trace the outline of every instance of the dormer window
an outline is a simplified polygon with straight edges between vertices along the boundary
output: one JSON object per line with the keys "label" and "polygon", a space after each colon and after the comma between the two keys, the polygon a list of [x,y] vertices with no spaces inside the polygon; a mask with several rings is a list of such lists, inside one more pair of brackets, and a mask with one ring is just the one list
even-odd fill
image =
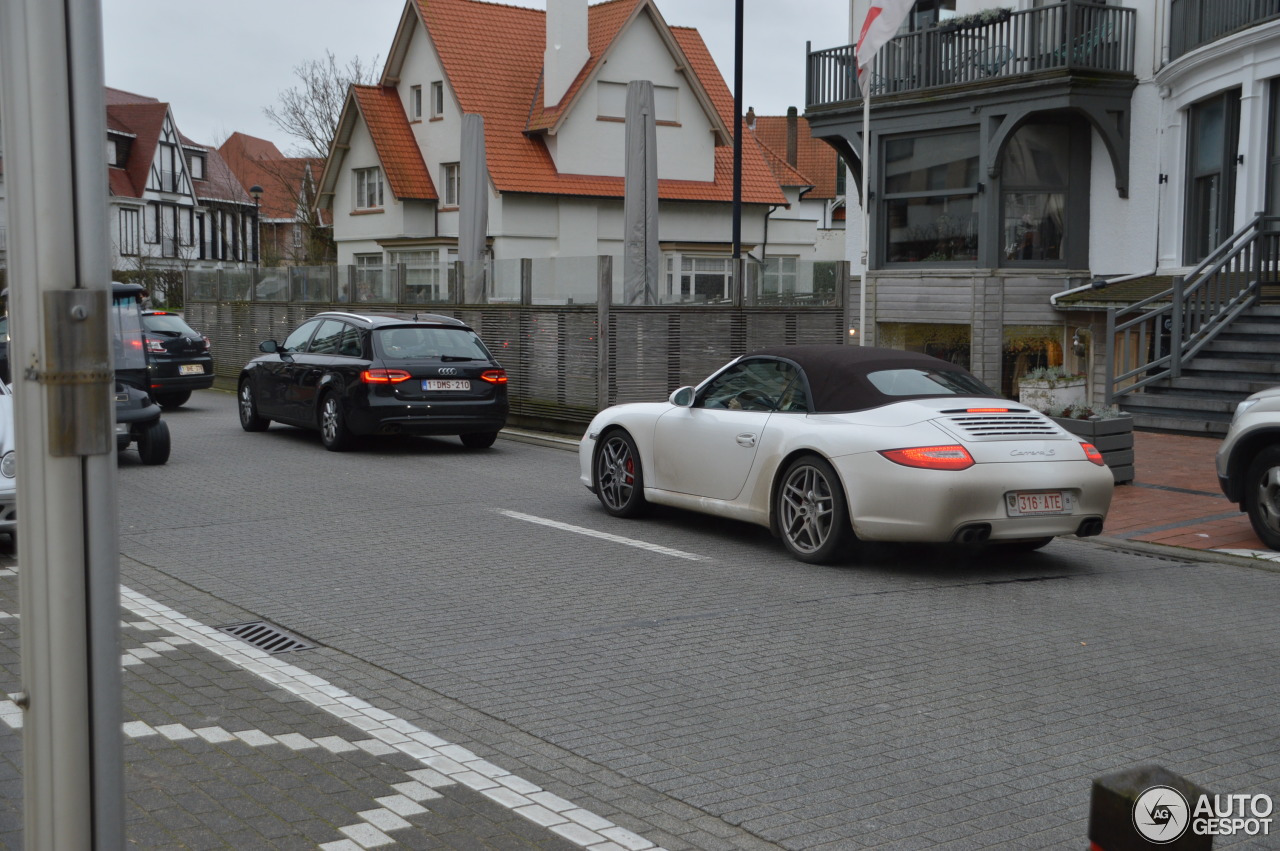
{"label": "dormer window", "polygon": [[382,172],[379,167],[354,169],[355,185],[355,209],[379,209],[383,207],[383,181]]}
{"label": "dormer window", "polygon": [[189,165],[192,179],[199,180],[205,179],[205,157],[202,155],[194,155],[190,156]]}
{"label": "dormer window", "polygon": [[445,163],[441,165],[442,171],[442,186],[443,190],[442,207],[458,207],[459,189],[459,163]]}
{"label": "dormer window", "polygon": [[439,118],[443,117],[444,109],[444,88],[443,81],[436,81],[431,84],[431,99],[430,104],[431,114],[431,118]]}
{"label": "dormer window", "polygon": [[113,139],[106,139],[106,147],[107,163],[110,167],[119,165],[117,142]]}

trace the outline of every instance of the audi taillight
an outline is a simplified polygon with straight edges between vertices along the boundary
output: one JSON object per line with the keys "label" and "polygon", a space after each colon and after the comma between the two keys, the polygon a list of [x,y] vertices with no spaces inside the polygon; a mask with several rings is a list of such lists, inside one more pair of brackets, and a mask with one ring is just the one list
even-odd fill
{"label": "audi taillight", "polygon": [[1095,464],[1101,466],[1105,466],[1105,461],[1101,452],[1091,443],[1082,442],[1081,444],[1088,459]]}
{"label": "audi taillight", "polygon": [[410,373],[404,370],[392,369],[367,369],[360,374],[362,382],[368,384],[396,384],[412,378]]}
{"label": "audi taillight", "polygon": [[881,455],[894,462],[909,467],[940,470],[963,470],[974,465],[974,461],[966,449],[960,445],[944,445],[940,446],[913,447],[881,451]]}
{"label": "audi taillight", "polygon": [[485,370],[480,376],[481,379],[492,384],[504,384],[508,382],[508,377],[505,370],[499,369]]}

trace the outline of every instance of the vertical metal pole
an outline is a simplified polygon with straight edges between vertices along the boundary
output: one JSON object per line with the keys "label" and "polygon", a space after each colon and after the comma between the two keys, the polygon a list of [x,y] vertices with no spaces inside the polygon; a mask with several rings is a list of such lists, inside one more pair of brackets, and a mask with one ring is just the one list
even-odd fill
{"label": "vertical metal pole", "polygon": [[735,0],[735,55],[734,78],[734,124],[732,239],[732,255],[735,260],[741,256],[742,175],[742,150],[743,116],[742,101],[743,71],[743,0]]}
{"label": "vertical metal pole", "polygon": [[1107,309],[1106,322],[1106,338],[1102,347],[1105,354],[1104,366],[1106,386],[1105,403],[1108,407],[1113,404],[1116,396],[1116,371],[1115,348],[1116,308],[1112,307]]}
{"label": "vertical metal pole", "polygon": [[609,406],[610,344],[609,322],[613,295],[613,257],[608,255],[599,255],[598,262],[597,320],[597,399],[598,411]]}
{"label": "vertical metal pole", "polygon": [[[1181,276],[1175,276],[1174,280],[1172,305],[1171,310],[1169,345],[1170,366],[1169,375],[1172,379],[1180,378],[1183,341],[1184,305],[1185,296],[1184,291],[1185,279]],[[1155,331],[1159,336],[1159,327]]]}
{"label": "vertical metal pole", "polygon": [[[92,454],[53,453],[51,410],[60,382],[43,379],[61,363],[55,353],[69,347],[72,367],[87,353],[74,349],[74,321],[107,324],[106,311],[53,312],[62,294],[96,290],[106,296],[95,304],[109,304],[109,241],[106,224],[106,165],[101,151],[106,131],[99,0],[6,0],[0,4],[0,107],[3,117],[10,234],[9,273],[13,337],[10,358],[15,379],[19,536],[22,540],[20,588],[24,734],[24,842],[28,851],[58,851],[73,848],[115,849],[124,847],[116,471],[114,451]],[[85,431],[111,450],[109,369],[101,384],[102,422],[95,418]],[[56,376],[76,383],[76,372]]]}

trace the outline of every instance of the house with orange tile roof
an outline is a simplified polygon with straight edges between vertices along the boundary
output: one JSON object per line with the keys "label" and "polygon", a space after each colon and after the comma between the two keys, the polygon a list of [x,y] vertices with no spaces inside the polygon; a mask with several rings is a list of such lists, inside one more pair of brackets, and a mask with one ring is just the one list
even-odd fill
{"label": "house with orange tile roof", "polygon": [[121,271],[175,272],[190,269],[244,268],[257,262],[254,201],[215,149],[195,142],[181,135],[169,104],[149,97],[106,88],[109,223],[113,269]]}
{"label": "house with orange tile roof", "polygon": [[807,119],[799,114],[797,107],[791,107],[786,115],[776,116],[757,115],[749,108],[745,117],[746,125],[760,143],[768,150],[780,183],[787,185],[787,171],[796,173],[803,182],[797,203],[784,210],[776,211],[770,218],[770,226],[783,226],[787,223],[799,222],[808,227],[815,219],[817,223],[816,259],[837,260],[846,257],[845,186],[846,167],[836,149],[811,134]]}
{"label": "house with orange tile roof", "polygon": [[292,265],[320,265],[334,261],[331,229],[315,208],[316,182],[324,160],[308,157],[287,157],[270,141],[235,131],[218,147],[218,152],[242,186],[257,191],[261,262],[263,266]]}
{"label": "house with orange tile roof", "polygon": [[[462,213],[459,192],[463,114],[482,115],[488,210],[487,257],[491,264],[488,299],[519,295],[521,260],[533,258],[536,271],[546,269],[550,298],[596,297],[595,265],[572,262],[610,255],[618,287],[624,247],[626,96],[632,79],[653,83],[657,150],[661,301],[721,300],[731,293],[734,99],[696,29],[668,25],[653,0],[550,0],[547,12],[473,0],[408,0],[379,83],[351,88],[320,183],[320,205],[332,212],[338,263],[374,276],[401,269],[411,287],[430,288],[426,300],[449,300],[451,264],[457,257]],[[813,260],[819,219],[769,218],[792,208],[813,183],[751,136],[742,144],[742,254],[757,261],[754,272],[765,279],[778,258]]]}

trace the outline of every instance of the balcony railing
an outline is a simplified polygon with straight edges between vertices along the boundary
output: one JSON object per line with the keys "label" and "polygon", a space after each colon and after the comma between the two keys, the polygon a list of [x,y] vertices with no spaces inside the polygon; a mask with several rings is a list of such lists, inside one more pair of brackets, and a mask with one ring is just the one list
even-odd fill
{"label": "balcony railing", "polygon": [[[871,66],[871,96],[904,93],[1057,70],[1133,75],[1136,10],[1077,0],[1066,0],[1057,4],[1021,11],[999,12],[991,21],[967,27],[945,22],[928,30],[893,37],[877,54]],[[806,107],[819,107],[859,99],[854,48],[847,46],[808,53]]]}
{"label": "balcony railing", "polygon": [[1188,52],[1239,30],[1273,19],[1280,18],[1280,0],[1170,0],[1170,61],[1174,60]]}

